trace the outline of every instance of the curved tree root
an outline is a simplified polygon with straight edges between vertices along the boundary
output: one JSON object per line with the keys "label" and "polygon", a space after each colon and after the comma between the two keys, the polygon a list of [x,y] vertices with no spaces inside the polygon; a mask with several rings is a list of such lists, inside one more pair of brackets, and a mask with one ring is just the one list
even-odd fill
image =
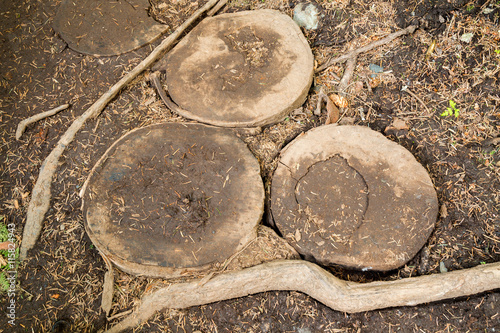
{"label": "curved tree root", "polygon": [[106,332],[113,333],[138,326],[153,316],[155,312],[168,308],[185,308],[272,290],[296,290],[304,293],[335,310],[352,313],[399,306],[409,306],[479,293],[489,290],[500,288],[500,262],[452,272],[409,278],[393,281],[374,282],[361,284],[340,280],[315,264],[300,260],[281,260],[259,265],[239,271],[218,275],[201,286],[198,281],[170,285],[169,287],[160,289],[144,297],[136,310],[128,317]]}
{"label": "curved tree root", "polygon": [[121,79],[115,84],[105,93],[88,109],[80,116],[76,119],[63,135],[49,155],[44,161],[41,167],[38,179],[33,189],[32,196],[28,207],[25,227],[24,228],[20,253],[20,260],[25,260],[27,253],[34,246],[39,236],[42,229],[44,216],[49,207],[51,195],[51,187],[52,179],[58,166],[59,160],[65,149],[73,140],[76,134],[88,119],[98,116],[110,101],[129,83],[142,72],[148,68],[166,52],[178,37],[205,12],[214,6],[219,0],[210,0],[203,7],[199,9],[171,34],[165,39],[142,61],[130,72]]}
{"label": "curved tree root", "polygon": [[30,117],[29,118],[24,120],[19,123],[16,132],[16,140],[19,140],[24,132],[27,126],[33,123],[48,117],[54,115],[63,110],[67,109],[70,105],[68,104],[64,104],[60,106],[45,112],[40,113]]}

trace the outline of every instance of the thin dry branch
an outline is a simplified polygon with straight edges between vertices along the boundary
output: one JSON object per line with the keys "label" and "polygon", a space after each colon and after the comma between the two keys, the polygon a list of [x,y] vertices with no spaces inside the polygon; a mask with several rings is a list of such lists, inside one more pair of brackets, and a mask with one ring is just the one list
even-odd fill
{"label": "thin dry branch", "polygon": [[489,290],[500,288],[500,262],[452,272],[423,276],[392,281],[374,282],[361,284],[340,280],[315,264],[300,260],[281,260],[259,265],[239,271],[222,274],[214,277],[201,286],[197,281],[170,285],[144,297],[139,305],[131,315],[106,332],[114,333],[135,327],[146,321],[158,311],[168,308],[180,309],[249,295],[262,292],[277,290],[296,290],[304,293],[335,310],[352,313],[399,306],[409,306],[480,293]]}
{"label": "thin dry branch", "polygon": [[207,12],[207,16],[212,16],[216,14],[228,1],[229,0],[220,0],[214,7]]}
{"label": "thin dry branch", "polygon": [[45,214],[49,207],[51,195],[51,186],[52,180],[57,168],[59,159],[65,149],[73,140],[76,134],[89,118],[97,117],[111,100],[129,83],[136,77],[161,57],[171,46],[178,37],[204,13],[214,6],[219,0],[210,0],[203,7],[199,9],[170,35],[130,72],[126,75],[114,85],[105,93],[88,109],[80,116],[76,119],[60,139],[49,155],[44,161],[41,167],[38,179],[34,186],[31,200],[28,207],[25,227],[24,228],[20,254],[20,260],[25,260],[27,253],[35,244],[41,231]]}
{"label": "thin dry branch", "polygon": [[344,97],[344,99],[347,95],[347,89],[349,85],[353,75],[356,65],[357,58],[357,54],[356,54],[351,58],[347,59],[346,65],[343,76],[340,82],[339,81],[338,90],[339,96]]}
{"label": "thin dry branch", "polygon": [[380,46],[388,43],[400,36],[413,33],[417,29],[417,25],[411,25],[406,28],[395,32],[390,34],[386,37],[380,40],[371,43],[365,46],[358,49],[353,50],[343,55],[336,58],[331,58],[324,64],[317,68],[315,72],[317,73],[322,71],[334,64],[343,62],[358,55],[358,54],[363,53]]}
{"label": "thin dry branch", "polygon": [[103,309],[108,317],[112,307],[113,294],[114,282],[114,272],[112,264],[110,260],[101,252],[101,255],[106,264],[107,270],[104,276],[104,281],[102,294],[101,299],[101,305],[102,311]]}
{"label": "thin dry branch", "polygon": [[423,107],[425,108],[428,113],[428,114],[432,114],[432,113],[427,106],[417,95],[412,92],[407,88],[403,90],[413,97],[419,102],[420,102]]}
{"label": "thin dry branch", "polygon": [[60,106],[45,112],[40,113],[30,117],[24,120],[19,123],[16,132],[16,140],[19,140],[24,132],[27,126],[33,123],[53,115],[63,110],[68,108],[70,105],[68,104],[64,104]]}

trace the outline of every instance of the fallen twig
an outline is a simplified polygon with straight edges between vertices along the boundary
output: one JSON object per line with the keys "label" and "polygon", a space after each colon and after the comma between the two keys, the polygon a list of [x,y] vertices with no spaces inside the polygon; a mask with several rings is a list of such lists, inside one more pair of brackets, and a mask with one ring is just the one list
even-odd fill
{"label": "fallen twig", "polygon": [[330,97],[324,93],[323,88],[324,87],[321,87],[319,92],[318,93],[318,98],[316,108],[313,113],[318,116],[321,115],[321,111],[323,103],[324,102],[326,103],[327,115],[326,119],[325,120],[325,125],[337,122],[339,118],[339,111],[338,109],[332,101]]}
{"label": "fallen twig", "polygon": [[214,7],[207,12],[207,16],[212,16],[216,14],[227,2],[229,0],[220,0]]}
{"label": "fallen twig", "polygon": [[122,312],[107,318],[108,321],[113,321],[111,320],[117,319],[126,315],[132,314],[133,310],[128,310],[123,312]]}
{"label": "fallen twig", "polygon": [[129,83],[136,77],[161,57],[181,34],[204,13],[214,6],[219,0],[210,0],[203,7],[199,9],[171,34],[165,39],[142,61],[130,72],[121,79],[105,93],[88,109],[80,116],[76,119],[60,139],[49,155],[44,161],[41,167],[38,179],[33,189],[31,200],[28,207],[25,227],[24,228],[19,260],[25,260],[27,253],[35,244],[41,231],[45,214],[49,207],[51,195],[51,185],[53,176],[57,168],[59,159],[65,149],[73,140],[76,134],[88,119],[97,117],[111,100]]}
{"label": "fallen twig", "polygon": [[214,277],[201,286],[197,281],[186,283],[173,284],[166,288],[162,288],[143,298],[140,304],[131,315],[106,332],[114,333],[138,326],[153,316],[155,312],[168,308],[180,309],[249,295],[262,292],[277,290],[296,290],[304,293],[335,310],[352,313],[399,306],[409,306],[480,293],[489,290],[500,288],[500,262],[452,272],[388,281],[365,283],[356,283],[340,280],[315,264],[301,260],[280,260],[255,266],[244,270],[226,273]]}
{"label": "fallen twig", "polygon": [[16,132],[16,140],[19,140],[24,132],[27,126],[33,123],[45,118],[53,115],[69,107],[71,105],[67,104],[63,104],[63,105],[45,112],[40,113],[30,117],[24,120],[19,123]]}
{"label": "fallen twig", "polygon": [[352,78],[355,69],[357,58],[357,54],[355,54],[351,58],[347,59],[346,65],[343,76],[339,83],[338,88],[338,92],[340,97],[346,98],[347,94],[347,89]]}
{"label": "fallen twig", "polygon": [[106,264],[107,270],[104,276],[103,290],[101,298],[101,307],[106,314],[108,317],[112,307],[113,294],[114,278],[114,273],[112,264],[110,260],[100,251],[102,257]]}
{"label": "fallen twig", "polygon": [[402,90],[406,92],[411,96],[414,97],[417,101],[421,103],[421,104],[426,110],[430,115],[432,113],[426,105],[417,95],[412,92],[407,88],[406,88]]}
{"label": "fallen twig", "polygon": [[340,109],[335,109],[332,113],[332,118],[331,120],[329,115],[324,125],[327,125],[333,122],[332,119],[336,122],[343,118],[347,110],[348,105],[347,94],[347,88],[348,88],[354,72],[356,66],[357,56],[356,54],[351,58],[347,59],[346,65],[343,76],[338,85],[338,94],[335,99],[337,104]]}
{"label": "fallen twig", "polygon": [[328,96],[324,93],[323,88],[324,87],[320,87],[320,89],[318,93],[318,98],[316,106],[316,108],[314,111],[314,115],[318,115],[317,116],[321,115],[322,103],[328,99]]}
{"label": "fallen twig", "polygon": [[366,52],[372,49],[377,47],[388,43],[398,37],[404,35],[412,33],[417,29],[417,25],[411,25],[406,28],[395,32],[390,34],[386,37],[380,40],[371,43],[365,46],[358,49],[353,50],[343,55],[336,58],[331,58],[324,64],[317,68],[315,72],[317,73],[322,71],[334,64],[343,62],[361,53]]}

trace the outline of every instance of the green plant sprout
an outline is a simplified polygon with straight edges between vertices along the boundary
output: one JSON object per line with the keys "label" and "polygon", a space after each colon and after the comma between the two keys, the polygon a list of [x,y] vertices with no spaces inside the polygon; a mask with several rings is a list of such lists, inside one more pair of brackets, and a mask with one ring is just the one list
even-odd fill
{"label": "green plant sprout", "polygon": [[[8,290],[10,285],[5,274],[4,270],[7,271],[7,265],[0,265],[0,294],[6,293]],[[8,240],[8,230],[6,225],[2,222],[0,222],[0,242],[3,242]],[[4,250],[0,250],[0,256],[4,257],[4,262],[8,255],[8,252]]]}
{"label": "green plant sprout", "polygon": [[444,112],[439,115],[442,117],[450,116],[454,115],[457,119],[459,116],[459,109],[456,108],[456,104],[453,100],[449,100],[449,105],[451,106],[447,108]]}

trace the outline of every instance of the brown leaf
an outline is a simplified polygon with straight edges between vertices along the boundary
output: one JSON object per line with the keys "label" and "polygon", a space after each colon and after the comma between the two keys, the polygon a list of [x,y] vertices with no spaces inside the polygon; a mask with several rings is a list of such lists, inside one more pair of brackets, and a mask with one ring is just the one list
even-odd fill
{"label": "brown leaf", "polygon": [[336,94],[330,94],[329,96],[332,102],[337,106],[341,108],[345,108],[348,107],[348,103],[349,104],[346,98],[342,96],[340,96]]}
{"label": "brown leaf", "polygon": [[397,130],[407,130],[408,128],[408,126],[405,121],[397,118],[394,118],[392,125],[393,128]]}
{"label": "brown leaf", "polygon": [[5,242],[0,243],[0,250],[8,250],[10,244],[13,244],[9,241],[5,241]]}
{"label": "brown leaf", "polygon": [[325,125],[335,123],[339,120],[340,114],[339,110],[331,100],[330,98],[326,98],[327,104],[326,102],[327,113],[327,117],[325,123]]}
{"label": "brown leaf", "polygon": [[401,132],[398,133],[398,131],[408,130],[409,128],[405,121],[397,118],[394,118],[392,124],[386,127],[386,128],[384,131],[385,133],[389,135],[390,134],[399,135],[400,135]]}
{"label": "brown leaf", "polygon": [[380,77],[378,76],[374,78],[371,78],[369,81],[370,88],[371,87],[373,89],[375,88],[382,82]]}

